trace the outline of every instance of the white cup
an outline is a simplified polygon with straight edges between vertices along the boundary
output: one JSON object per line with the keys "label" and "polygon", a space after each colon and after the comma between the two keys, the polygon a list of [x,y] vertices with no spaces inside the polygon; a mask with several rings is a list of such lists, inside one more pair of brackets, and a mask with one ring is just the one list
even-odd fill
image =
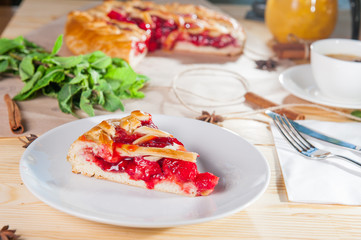
{"label": "white cup", "polygon": [[346,39],[325,39],[323,40],[318,40],[311,44],[311,65],[312,71],[315,81],[321,93],[326,96],[342,101],[361,101],[361,62],[346,61],[327,56],[329,54],[344,54],[357,56],[361,58],[361,41]]}

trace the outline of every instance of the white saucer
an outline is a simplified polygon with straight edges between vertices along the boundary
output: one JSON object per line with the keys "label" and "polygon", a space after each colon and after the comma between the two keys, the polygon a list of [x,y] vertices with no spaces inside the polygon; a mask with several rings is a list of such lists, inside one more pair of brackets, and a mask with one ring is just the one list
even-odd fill
{"label": "white saucer", "polygon": [[316,85],[311,71],[311,66],[308,64],[291,67],[280,74],[279,78],[280,82],[284,88],[293,94],[298,97],[312,102],[334,107],[346,108],[351,109],[361,109],[361,101],[339,101],[341,100],[331,98],[322,94]]}

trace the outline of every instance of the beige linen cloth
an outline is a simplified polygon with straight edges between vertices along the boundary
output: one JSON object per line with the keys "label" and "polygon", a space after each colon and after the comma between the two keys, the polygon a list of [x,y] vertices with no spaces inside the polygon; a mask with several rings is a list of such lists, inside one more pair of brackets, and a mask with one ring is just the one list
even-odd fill
{"label": "beige linen cloth", "polygon": [[[208,56],[184,53],[176,53],[160,51],[149,54],[134,68],[136,72],[147,75],[151,80],[143,90],[146,96],[144,99],[124,100],[125,112],[130,112],[137,109],[154,114],[162,114],[194,118],[200,115],[202,110],[216,111],[217,113],[246,111],[252,109],[241,101],[222,108],[205,108],[197,98],[187,102],[194,104],[197,111],[191,111],[179,102],[172,90],[172,81],[176,75],[186,70],[199,67],[225,69],[239,73],[247,79],[252,90],[263,96],[274,96],[281,99],[285,96],[275,91],[275,87],[281,89],[278,80],[278,75],[284,69],[280,68],[273,72],[264,71],[256,69],[254,59],[260,59],[260,55],[254,55],[250,52],[237,57]],[[22,115],[25,128],[24,136],[31,133],[39,135],[62,124],[78,119],[76,117],[60,112],[56,99],[42,96],[31,100],[18,102]],[[10,76],[0,79],[0,137],[15,136],[9,129],[6,107],[2,97],[7,93],[12,97],[20,91],[23,85],[19,78]],[[25,36],[30,40],[51,51],[54,42],[59,34],[63,33],[66,15]],[[182,87],[208,97],[214,95],[215,90],[227,87],[222,81],[216,83],[199,85],[198,81],[183,83]],[[264,60],[273,54],[266,44],[267,39],[261,39],[255,34],[247,32],[247,40],[246,49],[255,49],[265,55]],[[230,85],[226,95],[219,91],[219,94],[231,98],[233,94],[238,96],[244,89],[240,86],[236,88]],[[59,55],[66,56],[71,55],[64,43]],[[110,112],[97,110],[96,115],[110,114]],[[198,0],[193,3],[211,4],[203,0]],[[191,99],[186,94],[183,99]],[[80,117],[88,117],[82,113]]]}

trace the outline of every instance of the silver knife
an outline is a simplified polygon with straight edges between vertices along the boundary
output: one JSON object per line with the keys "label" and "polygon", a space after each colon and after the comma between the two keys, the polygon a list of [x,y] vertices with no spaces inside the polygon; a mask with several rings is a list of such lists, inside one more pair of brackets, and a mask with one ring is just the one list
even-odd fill
{"label": "silver knife", "polygon": [[[328,136],[325,135],[321,133],[311,129],[298,123],[294,121],[289,119],[290,123],[299,131],[303,133],[318,139],[334,144],[344,147],[349,148],[358,152],[361,152],[361,146],[358,146],[341,140]],[[273,118],[274,117],[279,114],[277,114],[273,112],[267,111],[267,114]]]}

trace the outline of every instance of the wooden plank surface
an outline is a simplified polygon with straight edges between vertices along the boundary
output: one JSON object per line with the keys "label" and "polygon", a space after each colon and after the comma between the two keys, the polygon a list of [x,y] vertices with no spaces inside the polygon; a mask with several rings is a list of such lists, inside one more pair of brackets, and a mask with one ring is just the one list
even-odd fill
{"label": "wooden plank surface", "polygon": [[[131,228],[115,226],[93,222],[68,215],[50,207],[38,199],[24,186],[19,173],[19,161],[24,151],[23,143],[15,137],[0,138],[0,227],[8,224],[27,240],[64,239],[152,239],[168,240],[173,239],[325,239],[361,239],[361,207],[351,206],[289,203],[271,133],[266,123],[248,120],[235,120],[226,122],[225,127],[233,130],[256,146],[267,160],[271,169],[271,178],[270,183],[264,195],[249,207],[228,217],[205,223],[171,228],[153,229]],[[58,1],[52,0],[24,0],[18,11],[7,27],[2,36],[13,37],[24,35],[65,14],[72,9],[81,7],[95,1],[69,0]],[[336,121],[345,121],[345,118],[317,109],[301,108],[308,118]],[[277,89],[269,97],[282,102],[303,102],[293,96],[285,94],[283,90]],[[241,21],[248,30],[269,36],[262,22]],[[248,8],[226,5],[220,7],[225,11],[241,19]]]}
{"label": "wooden plank surface", "polygon": [[6,27],[8,23],[12,17],[16,9],[10,6],[0,6],[0,36],[2,32]]}
{"label": "wooden plank surface", "polygon": [[274,159],[275,152],[273,146],[262,146],[258,148],[270,162],[271,172],[271,181],[265,195],[245,210],[219,220],[189,226],[159,229],[145,229],[121,227],[97,223],[71,216],[54,209],[43,203],[30,193],[23,184],[19,175],[19,160],[24,150],[22,142],[15,138],[0,138],[1,161],[0,176],[0,211],[1,215],[0,224],[8,224],[24,236],[24,239],[90,239],[96,236],[101,239],[134,239],[138,238],[149,239],[238,239],[242,238],[249,239],[348,239],[361,237],[361,226],[357,223],[361,222],[361,209],[357,207],[352,207],[332,205],[320,205],[292,203],[288,202],[282,178],[278,164]]}
{"label": "wooden plank surface", "polygon": [[93,222],[68,215],[52,208],[42,202],[29,192],[22,182],[19,173],[19,160],[24,150],[23,143],[16,138],[0,138],[1,165],[0,172],[0,225],[8,224],[26,239],[90,239],[94,238],[105,239],[210,239],[337,239],[359,239],[361,235],[361,208],[337,205],[302,204],[288,202],[283,180],[275,157],[276,153],[273,146],[257,146],[269,161],[271,169],[271,179],[269,187],[263,196],[253,204],[244,210],[225,218],[205,223],[187,226],[157,229],[151,229],[131,228],[115,226]]}

